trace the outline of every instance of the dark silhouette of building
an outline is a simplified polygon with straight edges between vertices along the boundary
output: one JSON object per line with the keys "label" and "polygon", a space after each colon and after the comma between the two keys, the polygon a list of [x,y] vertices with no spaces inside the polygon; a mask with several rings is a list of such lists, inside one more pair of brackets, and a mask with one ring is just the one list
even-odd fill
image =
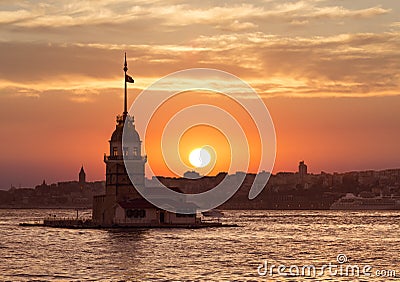
{"label": "dark silhouette of building", "polygon": [[[126,55],[125,57],[124,69],[125,73],[125,82],[124,111],[122,116],[117,116],[116,123],[116,127],[109,141],[110,147],[109,155],[104,155],[104,161],[106,165],[106,190],[104,195],[94,196],[93,203],[92,220],[95,225],[104,227],[119,226],[157,226],[167,224],[185,224],[190,225],[200,223],[196,215],[187,215],[166,211],[159,208],[150,203],[140,195],[136,188],[140,189],[145,187],[145,164],[147,160],[146,156],[141,156],[141,142],[140,137],[135,128],[134,122],[134,118],[127,113],[127,82],[134,82],[126,73],[127,69]],[[158,187],[146,187],[146,192],[156,196],[168,200],[164,194],[166,190]],[[128,175],[126,167],[130,170]]]}
{"label": "dark silhouette of building", "polygon": [[104,181],[86,182],[86,175],[82,166],[78,176],[78,180],[62,181],[56,183],[48,184],[43,180],[42,184],[35,186],[35,188],[18,188],[12,187],[2,195],[0,193],[0,207],[13,208],[40,208],[44,207],[57,208],[90,208],[92,204],[93,195],[104,194]]}
{"label": "dark silhouette of building", "polygon": [[82,166],[79,173],[79,184],[85,184],[86,182],[86,174],[84,170],[83,165]]}
{"label": "dark silhouette of building", "polygon": [[194,171],[186,171],[183,175],[184,178],[193,179],[195,179],[200,178],[200,174],[198,172]]}
{"label": "dark silhouette of building", "polygon": [[[120,202],[136,199],[143,199],[134,186],[142,188],[145,184],[145,164],[147,160],[141,153],[141,142],[140,137],[135,128],[134,122],[134,118],[127,113],[127,82],[132,82],[127,80],[127,64],[125,55],[124,71],[125,75],[124,110],[122,115],[117,116],[116,121],[116,127],[109,141],[109,155],[104,154],[104,161],[106,165],[106,190],[104,195],[95,196],[93,202],[93,220],[96,224],[104,226],[109,226],[113,224],[115,219],[116,207]],[[127,166],[129,166],[133,183],[127,173],[124,161],[124,157]],[[123,131],[127,140],[127,144],[123,143]]]}
{"label": "dark silhouette of building", "polygon": [[305,179],[307,175],[307,165],[303,162],[305,161],[300,161],[299,166],[299,172],[298,170],[300,182],[301,183],[303,184],[305,181]]}

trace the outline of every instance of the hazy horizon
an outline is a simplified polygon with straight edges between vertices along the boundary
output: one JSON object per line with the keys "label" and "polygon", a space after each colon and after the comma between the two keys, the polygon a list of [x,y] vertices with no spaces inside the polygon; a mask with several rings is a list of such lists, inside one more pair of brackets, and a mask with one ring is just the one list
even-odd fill
{"label": "hazy horizon", "polygon": [[[400,167],[390,167],[392,168],[376,169],[357,170],[341,171],[325,171],[323,170],[318,172],[308,171],[309,174],[319,174],[323,172],[329,174],[340,173],[338,174],[354,172],[371,171],[379,171],[390,170],[394,169],[395,170],[400,169]],[[47,179],[44,179],[41,182],[35,184],[23,186],[16,185],[12,185],[13,187],[18,188],[33,188],[38,185],[42,184],[44,180],[48,185],[53,184],[55,184],[59,182],[78,181],[78,173],[77,173],[75,178],[69,179],[62,179],[51,181],[47,181]],[[87,182],[105,181],[105,177],[104,179],[91,179],[86,172]],[[283,171],[273,172],[272,175],[275,175],[279,173],[297,173],[298,171],[299,170],[294,170],[292,171]],[[7,190],[11,188],[11,186],[7,187],[0,187],[0,190]],[[173,177],[175,176],[171,176],[157,175],[157,177]],[[146,176],[147,181],[148,180],[152,180],[152,176],[150,177]],[[212,177],[217,175],[215,174],[211,174],[213,175],[207,175],[205,176],[210,176]],[[227,173],[223,171],[222,171],[218,173]],[[229,173],[229,175],[236,174],[234,173]],[[242,171],[240,171],[235,172],[238,173]],[[262,170],[258,173],[263,172]],[[308,166],[307,162],[306,165]],[[267,172],[269,171],[264,171]]]}

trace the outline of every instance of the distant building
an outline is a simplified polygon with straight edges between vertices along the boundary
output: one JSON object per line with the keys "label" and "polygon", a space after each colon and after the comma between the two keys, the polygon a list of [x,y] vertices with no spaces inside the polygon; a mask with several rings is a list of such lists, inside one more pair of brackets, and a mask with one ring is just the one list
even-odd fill
{"label": "distant building", "polygon": [[84,170],[83,165],[82,166],[79,173],[79,184],[85,184],[86,182],[86,174]]}
{"label": "distant building", "polygon": [[305,161],[300,161],[299,166],[299,172],[298,170],[299,175],[300,183],[304,184],[307,174],[307,165],[303,162]]}
{"label": "distant building", "polygon": [[198,172],[194,171],[186,171],[183,176],[185,178],[192,179],[196,179],[200,178],[200,174]]}

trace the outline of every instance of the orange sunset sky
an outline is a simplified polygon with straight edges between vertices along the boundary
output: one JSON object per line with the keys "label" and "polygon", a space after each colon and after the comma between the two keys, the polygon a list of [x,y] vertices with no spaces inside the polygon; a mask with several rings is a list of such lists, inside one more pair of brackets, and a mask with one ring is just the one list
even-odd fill
{"label": "orange sunset sky", "polygon": [[398,0],[329,1],[321,0],[284,1],[272,0],[239,2],[235,1],[126,1],[119,0],[81,1],[16,1],[2,0],[0,4],[0,125],[1,138],[0,188],[33,186],[43,181],[52,182],[76,179],[81,165],[85,167],[88,181],[105,179],[103,154],[109,150],[108,141],[115,126],[115,116],[123,111],[123,53],[127,51],[129,72],[136,84],[129,84],[129,104],[143,90],[158,79],[172,72],[188,68],[215,68],[234,74],[249,83],[258,93],[268,107],[276,129],[277,145],[276,163],[273,171],[296,171],[299,160],[305,160],[311,172],[336,172],[400,167],[400,5]]}

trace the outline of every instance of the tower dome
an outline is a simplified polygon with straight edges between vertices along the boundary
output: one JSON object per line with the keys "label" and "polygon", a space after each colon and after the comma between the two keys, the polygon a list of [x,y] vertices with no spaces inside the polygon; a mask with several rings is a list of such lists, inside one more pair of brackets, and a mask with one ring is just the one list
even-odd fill
{"label": "tower dome", "polygon": [[[135,128],[134,121],[133,117],[127,114],[122,115],[124,116],[117,116],[117,122],[116,127],[113,133],[110,140],[110,156],[114,159],[122,159],[124,156],[130,158],[141,158],[141,142],[140,137],[138,133]],[[124,145],[122,143],[123,137],[124,139]]]}
{"label": "tower dome", "polygon": [[123,134],[123,133],[125,129],[125,133],[126,139],[124,140],[128,140],[130,142],[141,142],[140,137],[138,133],[135,128],[135,126],[133,122],[134,121],[133,117],[132,117],[128,115],[127,114],[126,119],[127,124],[126,125],[124,129],[124,125],[124,118],[120,116],[117,117],[117,124],[115,129],[111,137],[110,142],[122,142]]}

